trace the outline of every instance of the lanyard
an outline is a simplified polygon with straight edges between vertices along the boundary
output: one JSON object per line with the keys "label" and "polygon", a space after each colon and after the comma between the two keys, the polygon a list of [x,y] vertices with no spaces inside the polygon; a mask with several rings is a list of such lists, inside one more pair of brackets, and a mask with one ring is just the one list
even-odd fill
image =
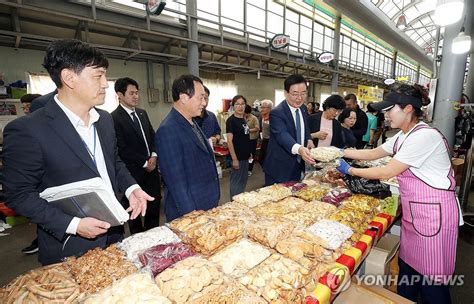
{"label": "lanyard", "polygon": [[96,139],[97,135],[95,123],[93,123],[94,139],[93,150],[93,154],[92,152],[89,148],[85,141],[84,141],[82,137],[81,138],[82,141],[92,159],[95,166],[97,167],[96,159],[95,155],[96,149]]}

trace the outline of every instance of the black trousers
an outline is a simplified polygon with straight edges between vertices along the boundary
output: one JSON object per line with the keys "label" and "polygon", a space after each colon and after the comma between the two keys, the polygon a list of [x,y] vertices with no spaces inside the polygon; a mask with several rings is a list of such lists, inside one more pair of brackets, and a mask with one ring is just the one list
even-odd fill
{"label": "black trousers", "polygon": [[420,295],[423,304],[450,304],[451,302],[449,287],[446,285],[430,284],[430,282],[424,282],[422,275],[401,259],[399,258],[398,262],[399,268],[399,273],[397,285],[397,293],[402,296],[416,303],[417,303]]}
{"label": "black trousers", "polygon": [[[140,176],[135,176],[138,174],[132,174],[143,191],[155,198],[155,200],[147,203],[147,209],[142,223],[142,217],[140,216],[133,220],[128,220],[128,225],[130,230],[130,234],[133,234],[145,231],[159,226],[160,204],[161,195],[160,194],[161,186],[160,181],[160,177],[158,172],[155,168],[155,170],[151,172],[146,172]],[[122,199],[122,204],[126,210],[129,206],[128,200],[124,195]]]}
{"label": "black trousers", "polygon": [[263,169],[263,166],[265,158],[268,145],[269,141],[269,139],[265,139],[265,137],[262,141],[260,152],[260,164]]}
{"label": "black trousers", "polygon": [[[257,139],[253,140],[250,140],[250,144],[251,152],[253,159],[255,160],[256,156],[256,155]],[[254,160],[251,164],[250,162],[249,165],[248,171],[252,172],[253,168],[255,162]]]}

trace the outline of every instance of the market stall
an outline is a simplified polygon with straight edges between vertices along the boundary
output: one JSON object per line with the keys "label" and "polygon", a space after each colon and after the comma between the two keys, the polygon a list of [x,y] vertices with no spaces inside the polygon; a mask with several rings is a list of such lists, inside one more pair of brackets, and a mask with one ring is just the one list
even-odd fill
{"label": "market stall", "polygon": [[342,186],[337,176],[329,170],[322,170],[319,175],[312,172],[301,182],[278,184],[234,196],[233,201],[208,211],[195,211],[173,221],[168,225],[130,236],[120,243],[104,249],[96,248],[79,257],[68,258],[65,262],[33,270],[17,278],[0,290],[1,303],[119,303],[137,303],[145,301],[162,303],[330,303],[393,221],[393,217],[381,212],[385,200],[364,194],[354,194]]}

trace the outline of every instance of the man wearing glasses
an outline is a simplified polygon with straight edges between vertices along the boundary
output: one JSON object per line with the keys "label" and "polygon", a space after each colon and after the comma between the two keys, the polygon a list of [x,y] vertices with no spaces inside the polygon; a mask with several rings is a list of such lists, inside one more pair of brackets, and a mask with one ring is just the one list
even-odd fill
{"label": "man wearing glasses", "polygon": [[305,161],[310,164],[315,163],[310,154],[309,149],[315,147],[311,139],[307,122],[308,114],[306,106],[304,106],[307,94],[307,84],[305,79],[302,75],[294,74],[286,78],[284,82],[284,93],[286,99],[273,109],[270,114],[270,138],[264,165],[265,169],[265,185],[270,185],[277,183],[300,180],[302,176]]}

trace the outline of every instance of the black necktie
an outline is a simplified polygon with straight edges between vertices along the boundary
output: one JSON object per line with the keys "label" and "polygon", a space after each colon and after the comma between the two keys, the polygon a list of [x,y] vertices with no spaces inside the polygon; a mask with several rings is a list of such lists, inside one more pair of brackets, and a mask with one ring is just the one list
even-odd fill
{"label": "black necktie", "polygon": [[140,134],[142,134],[140,124],[138,118],[135,111],[131,113],[133,124],[134,122],[134,126],[139,133]]}

